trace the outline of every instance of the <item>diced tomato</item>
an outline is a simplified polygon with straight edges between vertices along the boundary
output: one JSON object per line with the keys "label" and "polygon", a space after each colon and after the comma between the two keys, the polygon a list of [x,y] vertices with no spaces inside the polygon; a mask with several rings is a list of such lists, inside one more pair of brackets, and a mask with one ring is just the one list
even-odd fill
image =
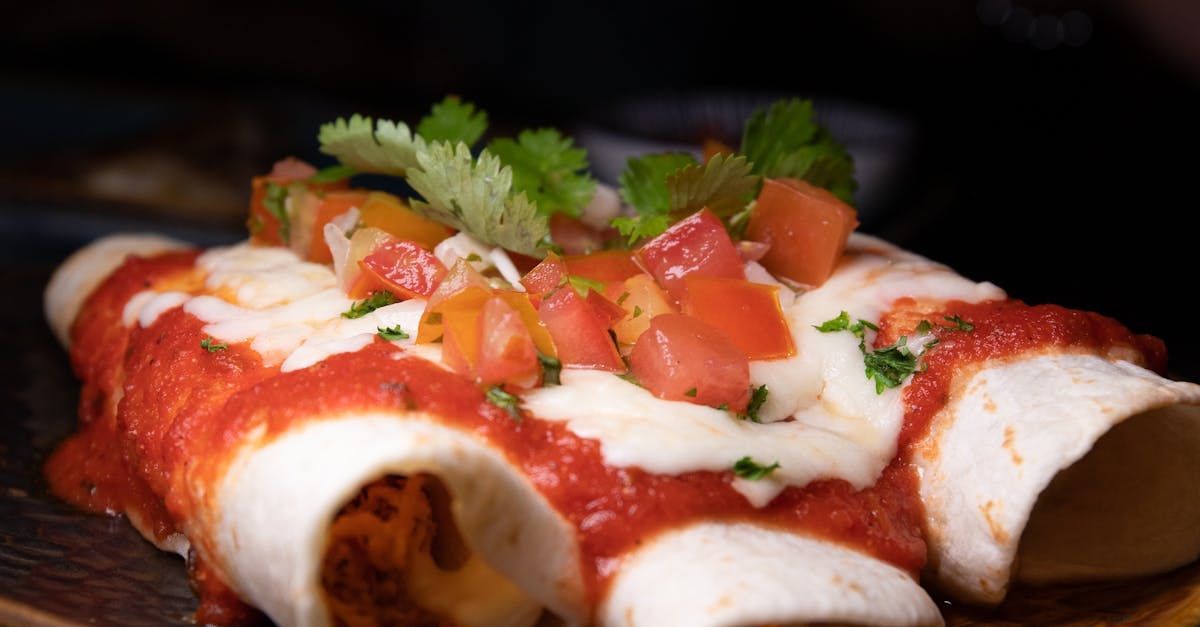
{"label": "diced tomato", "polygon": [[683,278],[690,275],[745,279],[741,257],[720,220],[708,210],[704,209],[673,225],[666,231],[643,245],[635,254],[639,262],[676,301],[681,301],[684,295]]}
{"label": "diced tomato", "polygon": [[253,178],[247,225],[251,235],[251,241],[256,244],[277,246],[287,244],[282,237],[280,220],[269,210],[264,202],[267,197],[268,189],[271,185],[285,187],[293,183],[302,183],[310,190],[316,192],[324,192],[348,188],[348,181],[344,179],[325,183],[311,183],[306,180],[318,171],[310,165],[298,159],[289,157],[276,163],[270,174]]}
{"label": "diced tomato", "polygon": [[749,373],[748,360],[728,336],[695,318],[681,314],[664,314],[651,319],[649,329],[638,338],[630,357],[633,376],[647,389],[659,398],[717,407],[725,405],[732,411],[740,412],[746,409],[749,399]]}
{"label": "diced tomato", "polygon": [[317,207],[307,259],[319,263],[332,263],[332,258],[329,248],[324,239],[324,228],[327,223],[345,213],[353,207],[361,207],[368,195],[366,192],[354,190],[328,192]]}
{"label": "diced tomato", "polygon": [[443,336],[443,313],[453,311],[479,310],[493,292],[486,279],[480,275],[468,262],[459,259],[438,285],[430,297],[418,328],[417,343],[427,343],[435,341]]}
{"label": "diced tomato", "polygon": [[531,335],[520,313],[509,304],[505,298],[497,295],[485,302],[478,320],[478,335],[480,339],[477,369],[475,375],[477,381],[486,385],[505,383],[528,387],[535,383],[540,369],[537,352]]}
{"label": "diced tomato", "polygon": [[751,360],[780,359],[794,355],[796,350],[792,335],[778,301],[778,287],[743,280],[690,276],[685,279],[687,291],[683,308],[684,312],[722,332]]}
{"label": "diced tomato", "polygon": [[[582,298],[573,288],[563,288],[550,293],[541,304],[538,313],[553,339],[558,351],[558,357],[565,367],[590,368],[623,373],[625,366],[608,331],[612,321],[612,317],[606,317],[603,308]],[[594,296],[603,299],[601,295],[591,292],[588,299]]]}
{"label": "diced tomato", "polygon": [[393,239],[381,243],[358,263],[366,275],[370,274],[395,295],[401,298],[429,297],[447,273],[445,266],[430,251],[411,241]]}
{"label": "diced tomato", "polygon": [[480,330],[481,308],[469,308],[449,310],[442,313],[443,340],[442,345],[442,358],[444,363],[459,374],[474,379],[480,359]]}
{"label": "diced tomato", "polygon": [[584,254],[603,249],[605,238],[605,234],[576,219],[562,213],[555,213],[549,219],[549,226],[552,241],[561,248],[564,253],[572,255]]}
{"label": "diced tomato", "polygon": [[529,295],[524,293],[506,290],[501,290],[495,294],[504,300],[518,313],[526,326],[538,351],[550,357],[557,357],[557,350],[547,328],[541,321]]}
{"label": "diced tomato", "polygon": [[621,282],[609,284],[605,293],[607,297],[621,306],[625,312],[624,317],[613,326],[619,345],[625,350],[632,347],[642,333],[649,327],[651,319],[658,315],[675,312],[666,294],[648,274],[640,273]]}
{"label": "diced tomato", "polygon": [[814,286],[822,284],[832,273],[842,255],[849,235],[858,225],[856,211],[828,191],[800,180],[790,179],[767,179],[764,184],[748,223],[746,233],[747,239],[767,243],[770,247],[760,262],[771,272],[803,284]]}
{"label": "diced tomato", "polygon": [[381,229],[400,239],[413,241],[431,249],[454,233],[453,229],[413,212],[399,197],[382,192],[371,192],[360,207],[360,220],[364,225]]}
{"label": "diced tomato", "polygon": [[609,250],[583,255],[569,255],[564,258],[567,270],[570,274],[584,277],[606,283],[618,281],[623,281],[628,278],[643,273],[633,260],[631,251],[623,250]]}
{"label": "diced tomato", "polygon": [[521,279],[521,283],[530,294],[536,296],[542,296],[554,290],[563,285],[568,272],[567,266],[561,257],[551,251],[545,259],[531,270]]}

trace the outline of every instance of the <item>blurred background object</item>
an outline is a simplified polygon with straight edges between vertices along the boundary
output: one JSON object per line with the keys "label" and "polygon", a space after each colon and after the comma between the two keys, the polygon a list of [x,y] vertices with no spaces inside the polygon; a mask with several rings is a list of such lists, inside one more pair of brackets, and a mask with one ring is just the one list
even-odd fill
{"label": "blurred background object", "polygon": [[316,127],[335,116],[358,112],[411,120],[444,93],[458,93],[488,109],[498,133],[538,124],[560,125],[589,149],[598,177],[612,180],[629,151],[649,146],[693,147],[706,136],[735,141],[740,122],[752,107],[780,94],[811,97],[835,134],[848,143],[859,164],[864,230],[883,235],[977,279],[995,281],[1020,298],[1101,311],[1169,341],[1176,371],[1200,379],[1200,339],[1178,315],[1192,306],[1186,264],[1198,223],[1193,188],[1200,79],[1199,4],[1192,1],[1015,0],[791,3],[786,10],[769,2],[618,2],[600,3],[391,2],[254,4],[197,2],[74,3],[52,0],[8,6],[0,46],[0,261],[7,267],[48,266],[88,239],[113,230],[154,229],[208,244],[239,238],[250,178],[287,153],[327,164],[316,151]]}

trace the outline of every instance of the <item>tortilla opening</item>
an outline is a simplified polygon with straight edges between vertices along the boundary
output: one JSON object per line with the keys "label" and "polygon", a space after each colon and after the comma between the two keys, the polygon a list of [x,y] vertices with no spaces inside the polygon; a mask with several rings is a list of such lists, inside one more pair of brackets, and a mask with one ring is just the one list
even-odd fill
{"label": "tortilla opening", "polygon": [[1098,440],[1090,452],[1070,467],[1060,472],[1040,495],[1021,539],[1015,570],[1018,581],[1035,585],[1120,579],[1162,573],[1187,564],[1200,556],[1200,406],[1174,405],[1141,413],[1124,420]]}

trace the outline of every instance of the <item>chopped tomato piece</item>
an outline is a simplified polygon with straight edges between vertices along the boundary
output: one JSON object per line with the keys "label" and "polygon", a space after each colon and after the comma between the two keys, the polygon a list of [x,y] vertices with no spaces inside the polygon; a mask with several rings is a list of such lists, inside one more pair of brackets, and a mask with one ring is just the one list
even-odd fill
{"label": "chopped tomato piece", "polygon": [[767,179],[764,184],[748,223],[746,233],[747,239],[765,243],[770,246],[760,261],[770,272],[813,287],[822,284],[832,273],[842,255],[849,235],[858,225],[857,215],[855,210],[828,191],[801,180],[789,179]]}
{"label": "chopped tomato piece", "polygon": [[509,304],[505,298],[498,295],[489,299],[484,305],[478,319],[478,335],[480,339],[477,369],[475,375],[477,381],[486,385],[505,383],[528,387],[536,382],[540,368],[537,352],[532,336],[520,313]]}
{"label": "chopped tomato piece", "polygon": [[556,213],[549,218],[549,226],[552,241],[561,248],[564,253],[572,255],[584,254],[603,249],[605,238],[604,233],[593,228],[579,220],[561,213]]}
{"label": "chopped tomato piece", "polygon": [[324,192],[348,188],[348,181],[344,179],[325,183],[311,183],[306,180],[318,171],[303,161],[290,157],[276,163],[269,175],[253,177],[249,213],[247,223],[253,243],[263,245],[282,245],[286,244],[280,218],[267,207],[268,191],[274,189],[277,196],[271,204],[281,209],[287,186],[294,183],[301,183],[310,190],[316,192]]}
{"label": "chopped tomato piece", "polygon": [[676,301],[681,301],[684,295],[683,278],[690,275],[745,279],[741,257],[720,220],[706,208],[673,225],[666,231],[643,245],[636,253],[636,257],[642,266],[648,270]]}
{"label": "chopped tomato piece", "polygon": [[528,294],[512,291],[504,290],[497,292],[497,296],[506,301],[520,316],[527,328],[538,351],[550,357],[557,357],[557,350],[547,328],[541,321]]}
{"label": "chopped tomato piece", "polygon": [[[625,366],[609,334],[612,318],[606,315],[602,308],[581,297],[573,288],[557,289],[547,296],[540,306],[538,313],[553,339],[558,351],[558,358],[565,367],[590,368],[623,373]],[[589,299],[594,296],[603,299],[600,295],[590,291]]]}
{"label": "chopped tomato piece", "polygon": [[631,348],[641,334],[649,327],[651,319],[658,315],[675,312],[666,294],[648,274],[640,273],[619,283],[611,283],[606,289],[605,295],[624,309],[626,315],[613,326],[618,342],[624,350]]}
{"label": "chopped tomato piece", "polygon": [[732,411],[740,412],[746,409],[749,399],[749,370],[747,358],[725,334],[693,317],[681,314],[663,314],[652,319],[649,328],[637,341],[630,357],[633,374],[640,383],[657,397],[669,400],[690,402],[715,407],[725,406]]}
{"label": "chopped tomato piece", "polygon": [[400,239],[413,241],[431,249],[454,233],[453,229],[418,214],[399,198],[385,192],[370,192],[360,207],[360,220],[364,225],[381,229]]}
{"label": "chopped tomato piece", "polygon": [[471,310],[479,310],[493,292],[486,279],[480,275],[468,262],[459,259],[438,285],[429,299],[418,329],[417,343],[427,343],[435,341],[443,335],[443,313],[450,311]]}
{"label": "chopped tomato piece", "polygon": [[311,261],[318,263],[332,263],[332,258],[329,248],[324,239],[324,225],[355,207],[360,207],[368,196],[366,192],[354,190],[334,191],[326,194],[317,207],[307,258]]}
{"label": "chopped tomato piece", "polygon": [[470,308],[446,311],[442,313],[443,334],[442,353],[443,362],[453,370],[461,375],[474,379],[476,374],[480,359],[480,330],[481,308]]}
{"label": "chopped tomato piece", "polygon": [[567,266],[561,257],[552,252],[547,257],[531,270],[521,279],[521,283],[530,294],[536,296],[542,296],[563,285],[568,272]]}
{"label": "chopped tomato piece", "polygon": [[778,287],[743,280],[692,276],[685,279],[687,291],[683,311],[722,332],[751,360],[780,359],[794,355],[796,350],[792,336],[778,300]]}
{"label": "chopped tomato piece", "polygon": [[609,250],[583,255],[571,255],[564,258],[567,270],[571,274],[607,283],[624,280],[644,272],[634,263],[631,251],[619,250]]}
{"label": "chopped tomato piece", "polygon": [[429,297],[433,294],[436,287],[447,273],[445,266],[428,250],[413,242],[402,240],[391,239],[380,243],[377,247],[366,255],[359,263],[365,274],[370,274],[395,295],[401,298]]}

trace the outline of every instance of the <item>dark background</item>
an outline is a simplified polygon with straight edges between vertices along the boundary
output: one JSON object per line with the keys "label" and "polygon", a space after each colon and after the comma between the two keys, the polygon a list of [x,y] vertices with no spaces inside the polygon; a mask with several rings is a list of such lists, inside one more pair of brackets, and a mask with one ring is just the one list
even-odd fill
{"label": "dark background", "polygon": [[1014,297],[1101,311],[1169,341],[1175,372],[1197,379],[1200,367],[1192,304],[1195,210],[1200,70],[1200,4],[1183,0],[1128,2],[1019,0],[789,3],[786,9],[755,2],[502,4],[484,2],[222,3],[180,2],[81,3],[47,2],[8,6],[0,32],[0,261],[5,269],[35,277],[85,240],[115,229],[154,228],[210,244],[236,238],[250,178],[287,153],[319,160],[314,136],[320,122],[356,111],[410,120],[449,91],[487,107],[496,129],[551,123],[577,133],[610,133],[686,142],[729,132],[721,122],[747,102],[783,93],[814,97],[827,115],[844,105],[879,114],[899,127],[902,137],[865,133],[862,145],[880,144],[895,175],[888,185],[864,190],[864,227],[977,278],[1005,286]]}

